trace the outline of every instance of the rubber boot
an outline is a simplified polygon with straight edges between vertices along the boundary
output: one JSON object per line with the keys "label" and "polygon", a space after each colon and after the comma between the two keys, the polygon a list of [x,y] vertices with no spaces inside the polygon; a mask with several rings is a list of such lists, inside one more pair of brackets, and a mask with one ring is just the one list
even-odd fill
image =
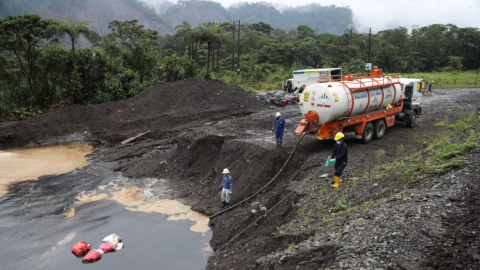
{"label": "rubber boot", "polygon": [[283,142],[280,142],[279,145],[281,147],[283,147]]}
{"label": "rubber boot", "polygon": [[224,201],[223,200],[221,208],[224,208],[226,206],[226,202]]}
{"label": "rubber boot", "polygon": [[227,209],[229,207],[229,203],[227,203],[225,205]]}
{"label": "rubber boot", "polygon": [[277,140],[276,147],[279,147],[280,144]]}
{"label": "rubber boot", "polygon": [[433,96],[433,93],[430,93],[431,96]]}
{"label": "rubber boot", "polygon": [[335,180],[335,183],[332,185],[331,186],[336,188],[339,187],[340,181],[340,177],[336,176],[334,176]]}

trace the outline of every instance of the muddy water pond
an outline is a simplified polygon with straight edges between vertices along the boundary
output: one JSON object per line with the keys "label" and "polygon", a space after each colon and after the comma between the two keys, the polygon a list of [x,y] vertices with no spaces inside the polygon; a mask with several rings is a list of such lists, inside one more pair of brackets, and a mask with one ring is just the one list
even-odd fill
{"label": "muddy water pond", "polygon": [[[89,163],[84,156],[93,152],[94,148],[85,144],[55,146],[53,149],[38,148],[39,152],[35,153],[35,149],[19,149],[0,152],[0,177],[3,187],[10,186],[7,193],[0,197],[0,239],[2,239],[2,251],[0,255],[0,269],[161,269],[203,269],[212,251],[209,245],[212,234],[208,226],[208,218],[196,212],[192,211],[190,207],[170,198],[166,181],[154,178],[124,178],[121,174],[97,165],[97,154],[89,155]],[[89,242],[93,249],[97,249],[103,238],[114,232],[123,239],[125,245],[124,249],[111,253],[104,254],[101,260],[93,264],[85,265],[69,251],[78,240]],[[69,169],[63,168],[61,163],[69,163]],[[60,167],[49,171],[47,167]],[[50,159],[53,163],[43,163]],[[40,176],[44,174],[56,174],[48,176]],[[24,166],[20,166],[23,160]]]}
{"label": "muddy water pond", "polygon": [[35,180],[44,175],[50,175],[66,173],[72,171],[76,168],[87,166],[87,160],[86,155],[90,154],[96,150],[92,145],[84,143],[67,143],[65,144],[35,148],[23,148],[0,151],[0,196],[5,195],[9,186],[17,182],[29,180]]}

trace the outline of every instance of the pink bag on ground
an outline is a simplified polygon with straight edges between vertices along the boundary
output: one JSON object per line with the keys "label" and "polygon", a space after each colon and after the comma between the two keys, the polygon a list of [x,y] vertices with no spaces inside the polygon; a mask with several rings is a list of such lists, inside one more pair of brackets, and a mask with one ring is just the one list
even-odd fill
{"label": "pink bag on ground", "polygon": [[113,243],[108,242],[100,244],[99,249],[100,250],[101,250],[105,253],[107,253],[115,250],[116,246]]}
{"label": "pink bag on ground", "polygon": [[71,250],[74,255],[78,257],[82,257],[84,255],[89,251],[91,246],[89,243],[81,241],[78,241],[72,248]]}
{"label": "pink bag on ground", "polygon": [[88,253],[82,258],[82,262],[85,263],[93,263],[101,259],[104,252],[101,250],[94,250]]}

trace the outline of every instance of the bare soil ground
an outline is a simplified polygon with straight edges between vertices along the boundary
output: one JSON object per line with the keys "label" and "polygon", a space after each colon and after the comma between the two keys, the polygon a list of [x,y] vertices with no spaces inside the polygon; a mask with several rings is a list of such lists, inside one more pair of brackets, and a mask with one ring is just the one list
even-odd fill
{"label": "bare soil ground", "polygon": [[[210,215],[220,210],[219,188],[222,168],[229,168],[234,180],[232,203],[238,202],[253,193],[268,182],[282,166],[299,138],[292,133],[302,117],[296,106],[277,107],[260,102],[237,86],[230,86],[220,82],[197,79],[189,79],[171,83],[160,83],[130,99],[93,106],[63,106],[43,115],[20,122],[0,123],[0,149],[70,140],[98,140],[105,144],[100,153],[102,165],[113,170],[122,172],[124,176],[141,177],[153,177],[166,179],[173,192],[171,196],[189,204],[197,211]],[[342,241],[324,241],[316,248],[294,254],[286,261],[275,260],[275,256],[292,244],[301,245],[310,239],[315,232],[311,231],[292,236],[280,236],[277,229],[297,218],[297,210],[294,204],[306,194],[297,192],[224,249],[211,257],[206,269],[317,269],[321,267],[339,268],[338,261],[350,251],[345,251]],[[435,137],[438,130],[433,125],[444,119],[447,108],[451,110],[449,117],[452,121],[469,113],[480,99],[480,91],[476,89],[445,89],[435,91],[434,97],[424,97],[423,114],[418,118],[416,127],[410,129],[400,124],[388,129],[384,138],[365,145],[355,141],[349,141],[349,162],[342,185],[349,186],[349,179],[363,172],[375,162],[375,153],[382,148],[386,153],[381,162],[386,164],[396,158],[395,148],[400,144],[404,146],[406,154],[416,152]],[[261,205],[269,209],[290,192],[292,183],[301,180],[323,166],[333,146],[333,141],[318,141],[305,138],[301,143],[295,155],[275,183],[255,199],[212,220],[210,224],[214,233],[210,245],[216,250],[262,215]],[[470,239],[471,233],[466,232],[478,225],[478,189],[466,195],[464,210],[446,217],[448,222],[442,224],[446,233],[438,236],[439,243],[446,239]],[[436,265],[455,257],[457,264],[462,265],[466,256],[465,249],[459,244],[453,249],[435,249],[435,245],[415,261],[415,267],[430,269],[453,269]],[[284,148],[275,147],[274,136],[271,132],[274,116],[279,110],[287,120],[287,133],[284,139]],[[121,141],[148,129],[152,132],[126,145],[120,145]],[[478,258],[478,238],[473,242],[465,240],[477,249],[469,258]],[[399,269],[403,267],[385,262],[376,266]],[[326,185],[324,180],[316,178],[312,185]],[[320,174],[327,173],[332,174],[332,169],[324,167]],[[360,195],[368,187],[358,186]],[[271,259],[263,257],[273,254]]]}

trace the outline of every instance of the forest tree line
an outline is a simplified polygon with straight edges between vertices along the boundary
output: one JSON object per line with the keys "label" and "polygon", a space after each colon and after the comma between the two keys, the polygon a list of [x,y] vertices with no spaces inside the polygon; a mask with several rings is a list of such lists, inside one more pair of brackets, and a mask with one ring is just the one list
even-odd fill
{"label": "forest tree line", "polygon": [[[0,21],[0,121],[20,120],[41,113],[61,104],[95,104],[127,98],[159,82],[178,80],[191,77],[218,78],[233,78],[226,82],[253,86],[267,78],[274,78],[280,90],[281,80],[291,76],[292,70],[306,68],[342,67],[345,73],[363,72],[368,58],[369,42],[371,62],[389,72],[448,71],[479,70],[480,32],[477,28],[460,28],[454,25],[433,25],[415,28],[410,31],[403,27],[382,31],[371,35],[352,32],[348,29],[341,35],[326,33],[316,34],[313,28],[303,25],[289,31],[273,28],[267,23],[240,24],[240,54],[238,67],[238,44],[235,44],[234,65],[232,67],[233,23],[203,23],[197,27],[191,27],[187,22],[175,27],[175,35],[160,36],[157,31],[146,29],[135,20],[109,22],[109,35],[101,36],[89,29],[87,21],[78,21],[74,18],[60,19],[53,18],[43,19],[38,15],[27,15],[9,16]],[[88,39],[92,44],[92,48],[74,48],[78,39]],[[72,43],[66,48],[59,42],[62,37],[68,38]],[[238,35],[238,26],[234,31]]]}

